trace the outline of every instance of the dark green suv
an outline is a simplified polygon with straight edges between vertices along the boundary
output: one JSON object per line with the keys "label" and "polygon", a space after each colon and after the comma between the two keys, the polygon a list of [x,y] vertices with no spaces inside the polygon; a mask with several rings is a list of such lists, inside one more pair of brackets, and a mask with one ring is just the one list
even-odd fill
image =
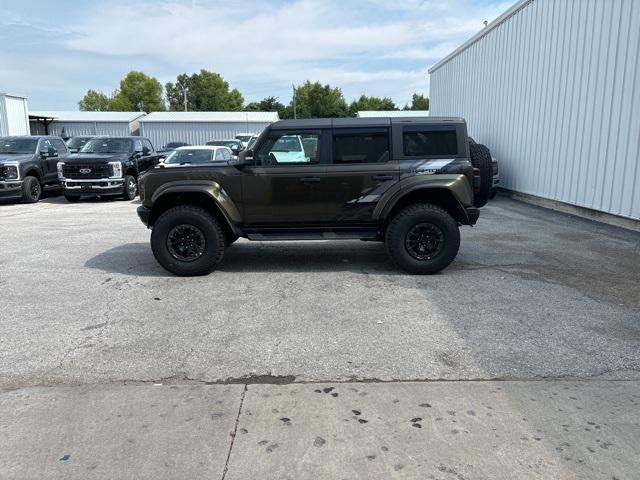
{"label": "dark green suv", "polygon": [[479,179],[471,163],[466,125],[462,118],[416,118],[369,118],[290,120],[276,122],[264,130],[251,149],[243,151],[237,161],[197,163],[162,164],[140,177],[139,188],[142,204],[137,213],[145,225],[152,229],[151,246],[156,259],[167,270],[178,275],[196,275],[208,273],[221,261],[226,249],[239,237],[262,241],[349,239],[385,242],[389,256],[405,271],[418,274],[436,273],[451,263],[456,256],[460,245],[459,225],[474,225],[480,210],[474,206],[474,191]]}

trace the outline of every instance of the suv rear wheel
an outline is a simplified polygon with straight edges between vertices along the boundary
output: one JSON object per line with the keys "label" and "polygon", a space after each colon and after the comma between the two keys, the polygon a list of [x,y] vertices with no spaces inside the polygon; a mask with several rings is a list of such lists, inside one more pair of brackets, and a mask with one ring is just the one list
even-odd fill
{"label": "suv rear wheel", "polygon": [[434,274],[448,266],[455,258],[459,250],[460,238],[457,222],[450,214],[441,208],[431,204],[415,204],[405,208],[398,212],[388,225],[385,237],[385,242],[388,254],[393,261],[402,269],[412,274]]}
{"label": "suv rear wheel", "polygon": [[225,238],[223,230],[217,220],[207,211],[199,207],[186,205],[172,208],[163,213],[155,222],[151,236],[151,245],[153,253],[158,262],[168,271],[180,276],[191,276],[207,274],[223,259],[225,245]]}
{"label": "suv rear wheel", "polygon": [[36,177],[31,176],[27,176],[24,180],[22,190],[22,195],[24,203],[34,203],[38,202],[42,194],[42,187],[39,181]]}

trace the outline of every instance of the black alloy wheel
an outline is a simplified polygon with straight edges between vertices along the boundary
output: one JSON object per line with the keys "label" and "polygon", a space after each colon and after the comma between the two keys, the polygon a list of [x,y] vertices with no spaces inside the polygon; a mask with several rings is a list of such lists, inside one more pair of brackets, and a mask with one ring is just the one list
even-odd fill
{"label": "black alloy wheel", "polygon": [[407,233],[405,240],[405,247],[410,255],[417,260],[421,261],[430,260],[441,252],[444,241],[444,235],[441,229],[430,223],[420,223],[413,226]]}
{"label": "black alloy wheel", "polygon": [[198,259],[204,254],[206,247],[206,240],[203,232],[197,226],[186,224],[180,224],[171,229],[167,236],[167,248],[172,257],[183,262],[192,262]]}

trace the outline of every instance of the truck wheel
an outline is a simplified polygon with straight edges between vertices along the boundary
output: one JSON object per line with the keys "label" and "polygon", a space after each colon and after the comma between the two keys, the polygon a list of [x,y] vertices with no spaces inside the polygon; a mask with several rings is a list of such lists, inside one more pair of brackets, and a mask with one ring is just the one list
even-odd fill
{"label": "truck wheel", "polygon": [[130,201],[135,199],[137,192],[137,183],[136,178],[130,175],[126,175],[124,179],[124,189],[123,198]]}
{"label": "truck wheel", "polygon": [[160,265],[170,272],[180,276],[192,276],[208,274],[223,258],[225,246],[225,238],[223,230],[216,219],[207,210],[194,206],[186,205],[172,208],[163,213],[156,221],[152,230],[151,239],[151,247],[154,255]]}
{"label": "truck wheel", "polygon": [[479,169],[480,173],[480,184],[479,191],[474,193],[474,206],[478,208],[483,207],[487,202],[491,193],[493,178],[492,163],[490,151],[485,145],[480,144],[470,143],[469,146],[470,150],[471,162],[474,167]]}
{"label": "truck wheel", "polygon": [[448,266],[455,258],[459,250],[460,238],[457,222],[450,214],[441,208],[430,204],[414,204],[403,209],[392,219],[387,228],[385,238],[386,248],[389,256],[397,265],[408,273],[417,274],[434,274]]}
{"label": "truck wheel", "polygon": [[42,194],[42,188],[37,178],[32,176],[27,176],[24,180],[22,188],[22,198],[25,203],[34,203],[38,202]]}
{"label": "truck wheel", "polygon": [[80,199],[80,195],[76,195],[66,194],[65,192],[64,196],[67,201],[72,202],[78,202]]}

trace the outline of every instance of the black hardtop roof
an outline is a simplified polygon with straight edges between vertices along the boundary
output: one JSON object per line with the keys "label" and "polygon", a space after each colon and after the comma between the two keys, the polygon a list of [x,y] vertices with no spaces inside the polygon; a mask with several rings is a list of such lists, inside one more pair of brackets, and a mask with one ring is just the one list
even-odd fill
{"label": "black hardtop roof", "polygon": [[271,124],[271,129],[323,128],[374,127],[380,127],[389,126],[395,124],[440,124],[465,123],[464,119],[456,117],[390,117],[347,118],[329,118],[309,119],[283,120],[275,122]]}

